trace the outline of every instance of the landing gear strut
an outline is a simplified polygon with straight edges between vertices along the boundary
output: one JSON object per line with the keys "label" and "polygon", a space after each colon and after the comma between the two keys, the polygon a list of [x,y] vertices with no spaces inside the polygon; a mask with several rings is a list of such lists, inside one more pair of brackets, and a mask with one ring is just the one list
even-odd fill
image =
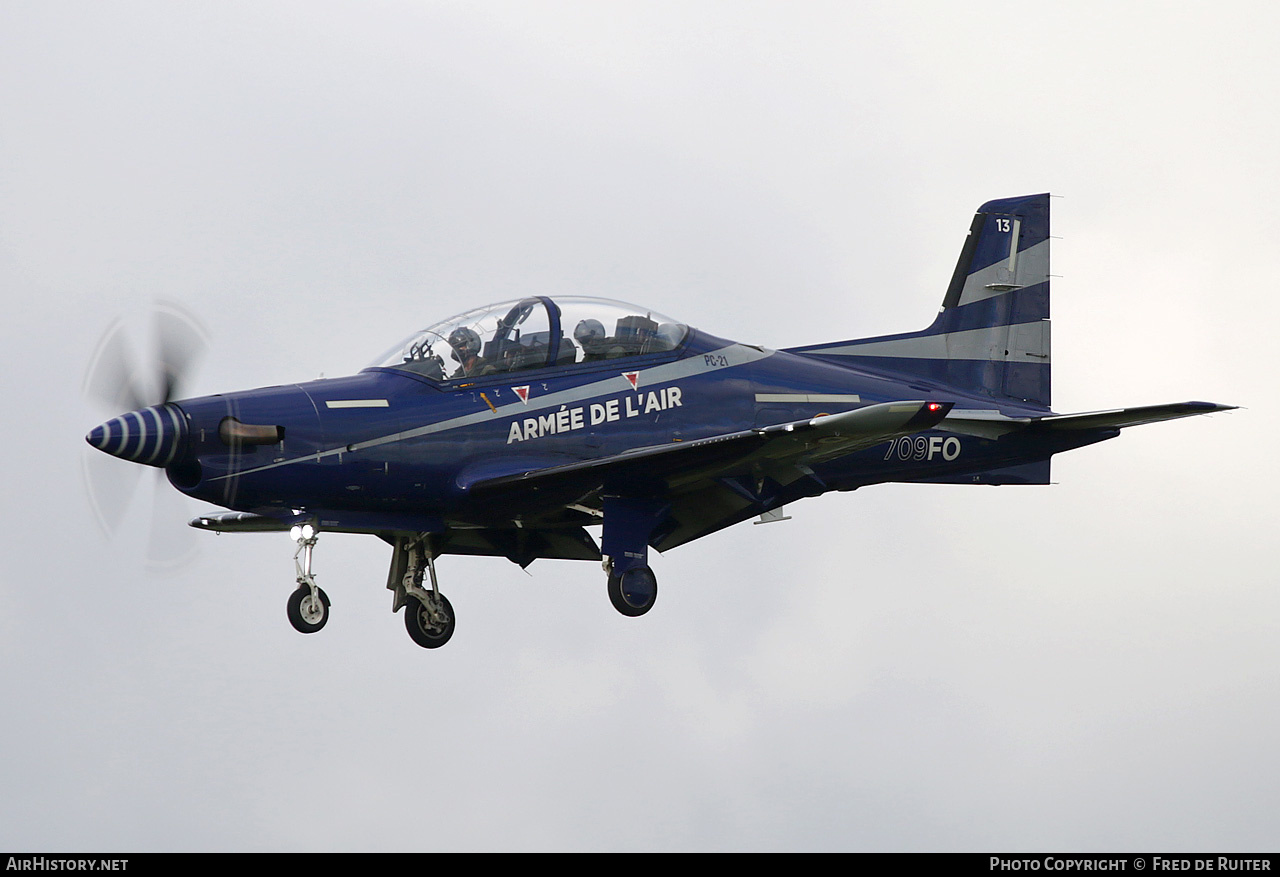
{"label": "landing gear strut", "polygon": [[[440,591],[434,566],[434,554],[429,543],[429,535],[425,535],[396,542],[389,585],[396,593],[393,611],[404,605],[406,629],[415,643],[424,648],[437,648],[448,642],[454,632],[455,614],[450,602]],[[429,575],[430,589],[423,587],[424,575]],[[403,572],[397,577],[398,568]]]}
{"label": "landing gear strut", "polygon": [[328,621],[330,601],[325,592],[317,586],[311,570],[313,550],[318,538],[315,528],[308,524],[293,528],[291,534],[299,546],[295,554],[296,579],[297,587],[290,597],[287,606],[287,613],[290,623],[301,633],[314,633],[322,629]]}
{"label": "landing gear strut", "polygon": [[638,617],[648,612],[657,600],[657,579],[647,562],[650,537],[670,510],[670,504],[660,499],[607,494],[603,499],[603,526],[601,550],[605,557],[604,568],[608,577],[607,590],[610,601],[617,611],[626,617]]}

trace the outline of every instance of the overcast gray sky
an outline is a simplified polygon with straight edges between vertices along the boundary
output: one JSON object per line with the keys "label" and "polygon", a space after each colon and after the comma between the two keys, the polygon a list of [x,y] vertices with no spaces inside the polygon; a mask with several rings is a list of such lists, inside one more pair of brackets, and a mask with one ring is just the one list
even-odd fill
{"label": "overcast gray sky", "polygon": [[[1278,175],[1277,6],[1267,3],[857,3],[0,2],[0,350],[8,415],[0,592],[0,848],[71,850],[1275,850],[1280,839],[1280,611],[1275,556]],[[1055,409],[1065,412],[1206,398],[1248,410],[1146,427],[1054,460],[1054,487],[885,486],[798,503],[784,525],[737,527],[655,559],[663,595],[649,616],[626,620],[609,607],[598,565],[539,561],[526,573],[500,559],[446,558],[439,573],[460,618],[453,642],[434,653],[411,644],[384,588],[389,549],[373,537],[322,536],[315,560],[334,612],[323,634],[300,637],[285,620],[294,546],[282,535],[198,536],[200,556],[173,575],[146,569],[151,479],[144,479],[113,541],[98,532],[80,479],[87,430],[110,416],[80,396],[90,351],[115,317],[139,323],[157,298],[196,312],[213,338],[193,395],[355,372],[412,329],[470,307],[527,293],[597,295],[641,302],[724,337],[777,347],[923,328],[935,314],[973,212],[986,199],[1053,191]],[[194,504],[169,514],[168,535],[181,534]]]}

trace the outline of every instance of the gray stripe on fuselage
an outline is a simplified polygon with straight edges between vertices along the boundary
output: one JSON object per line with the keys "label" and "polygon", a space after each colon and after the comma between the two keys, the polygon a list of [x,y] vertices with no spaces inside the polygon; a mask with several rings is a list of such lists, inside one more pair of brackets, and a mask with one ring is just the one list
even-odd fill
{"label": "gray stripe on fuselage", "polygon": [[607,394],[636,392],[642,387],[649,387],[696,375],[747,364],[773,355],[773,350],[755,348],[740,344],[735,344],[704,354],[698,354],[648,369],[636,369],[637,379],[634,388],[622,371],[598,381],[541,396],[534,396],[531,389],[538,384],[532,382],[529,401],[503,404],[492,411],[486,408],[473,413],[426,425],[413,429],[323,451],[212,479],[214,481],[251,474],[301,462],[317,460],[351,450],[356,451],[512,416],[523,417],[528,413],[584,400]]}
{"label": "gray stripe on fuselage", "polygon": [[354,399],[350,400],[326,400],[325,404],[327,408],[334,409],[369,408],[384,408],[388,407],[388,400],[384,399]]}
{"label": "gray stripe on fuselage", "polygon": [[[949,333],[923,334],[896,339],[842,342],[828,347],[806,348],[805,354],[895,357],[917,359],[1000,361],[1005,359],[1004,350],[1013,350],[1008,343],[1011,325],[1033,325],[1029,323],[989,326]],[[1017,253],[1016,272],[1009,272],[1009,259],[1001,260],[967,276],[957,307],[1007,294],[1047,280],[1049,264],[1049,239]],[[1042,335],[1034,344],[1033,354],[1042,362],[1049,363],[1048,338]],[[988,289],[987,285],[1016,283],[1016,289]],[[1046,322],[1041,320],[1032,323],[1038,325]]]}
{"label": "gray stripe on fuselage", "polygon": [[[864,344],[849,344],[805,351],[809,354],[892,357],[916,359],[1005,361],[1010,324],[948,333],[871,342]],[[1037,361],[1047,363],[1050,357],[1046,354]]]}
{"label": "gray stripe on fuselage", "polygon": [[754,400],[759,403],[858,403],[862,400],[858,394],[814,394],[792,393],[757,393]]}

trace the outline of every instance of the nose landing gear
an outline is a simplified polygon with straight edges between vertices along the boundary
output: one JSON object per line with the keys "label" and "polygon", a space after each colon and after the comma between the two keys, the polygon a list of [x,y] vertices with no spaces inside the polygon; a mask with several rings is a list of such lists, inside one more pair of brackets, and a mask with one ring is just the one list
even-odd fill
{"label": "nose landing gear", "polygon": [[308,524],[293,528],[291,534],[298,544],[295,559],[297,588],[290,597],[287,606],[287,615],[292,626],[301,633],[315,633],[322,629],[328,621],[330,601],[325,592],[317,586],[311,570],[313,550],[318,538],[315,528]]}

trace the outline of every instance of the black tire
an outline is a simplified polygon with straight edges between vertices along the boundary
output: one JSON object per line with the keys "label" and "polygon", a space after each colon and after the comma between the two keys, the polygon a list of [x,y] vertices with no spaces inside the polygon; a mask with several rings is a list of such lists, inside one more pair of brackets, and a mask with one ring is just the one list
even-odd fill
{"label": "black tire", "polygon": [[404,607],[406,628],[414,642],[424,648],[437,648],[447,643],[453,634],[455,625],[455,617],[453,609],[447,598],[441,593],[438,598],[442,610],[447,620],[435,619],[423,603],[413,596],[407,599]]}
{"label": "black tire", "polygon": [[288,600],[287,611],[289,621],[296,630],[305,634],[315,633],[322,629],[328,621],[330,601],[325,592],[317,587],[320,605],[318,613],[314,607],[309,588],[304,586],[295,590]]}
{"label": "black tire", "polygon": [[610,575],[608,581],[608,594],[615,609],[621,614],[628,617],[638,617],[648,612],[656,602],[657,592],[657,584],[656,577],[650,568],[645,565],[628,570],[621,575]]}

